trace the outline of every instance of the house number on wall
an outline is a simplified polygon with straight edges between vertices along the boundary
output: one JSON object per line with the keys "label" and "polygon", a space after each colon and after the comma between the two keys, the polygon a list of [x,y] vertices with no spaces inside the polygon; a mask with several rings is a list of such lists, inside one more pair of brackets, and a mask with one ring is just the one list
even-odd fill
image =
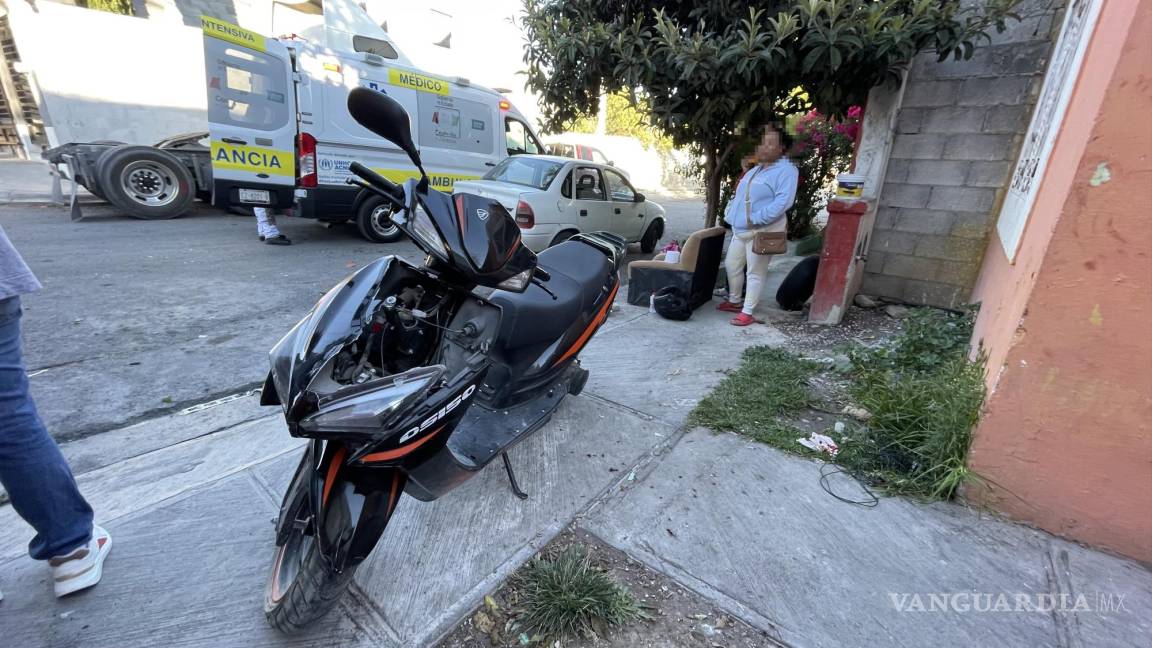
{"label": "house number on wall", "polygon": [[1078,75],[1083,57],[1099,12],[1101,0],[1073,0],[1067,8],[1062,29],[1045,76],[1039,100],[1035,108],[997,223],[1000,240],[1010,263],[1014,261],[1031,208]]}

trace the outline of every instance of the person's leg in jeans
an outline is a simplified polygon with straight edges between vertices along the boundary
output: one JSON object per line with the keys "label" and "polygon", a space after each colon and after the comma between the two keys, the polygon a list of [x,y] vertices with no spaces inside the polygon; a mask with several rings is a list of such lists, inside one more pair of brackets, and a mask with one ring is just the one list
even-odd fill
{"label": "person's leg in jeans", "polygon": [[19,296],[0,300],[0,479],[16,512],[37,532],[29,545],[29,553],[34,559],[47,561],[51,571],[55,596],[60,597],[94,586],[101,580],[103,563],[111,548],[111,538],[107,531],[94,524],[92,509],[79,492],[73,475],[59,448],[44,427],[31,397],[20,345],[20,305]]}
{"label": "person's leg in jeans", "polygon": [[37,531],[28,548],[32,559],[44,560],[65,554],[88,543],[93,531],[93,511],[79,492],[69,466],[42,423],[28,389],[28,380],[21,352],[20,333],[20,307],[19,296],[0,301],[0,478],[17,513]]}
{"label": "person's leg in jeans", "polygon": [[747,283],[742,313],[751,316],[760,299],[764,281],[766,277],[772,255],[765,255],[755,254],[752,250],[751,239],[746,246]]}

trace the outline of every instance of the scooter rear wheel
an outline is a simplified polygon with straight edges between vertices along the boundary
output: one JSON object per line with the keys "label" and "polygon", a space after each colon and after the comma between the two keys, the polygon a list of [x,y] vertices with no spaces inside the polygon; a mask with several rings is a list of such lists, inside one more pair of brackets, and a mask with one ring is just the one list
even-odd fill
{"label": "scooter rear wheel", "polygon": [[301,630],[330,611],[343,595],[356,570],[355,566],[347,568],[342,573],[334,573],[321,557],[318,546],[308,527],[293,529],[284,543],[277,550],[266,592],[264,610],[269,624],[279,631],[291,634]]}

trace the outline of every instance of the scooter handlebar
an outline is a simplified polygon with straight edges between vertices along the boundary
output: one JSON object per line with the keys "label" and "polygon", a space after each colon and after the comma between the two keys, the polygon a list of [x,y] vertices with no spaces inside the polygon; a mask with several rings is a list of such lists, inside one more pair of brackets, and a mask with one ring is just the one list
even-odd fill
{"label": "scooter handlebar", "polygon": [[353,161],[349,166],[349,171],[361,178],[371,185],[390,194],[395,195],[400,190],[399,186],[372,170],[358,162]]}

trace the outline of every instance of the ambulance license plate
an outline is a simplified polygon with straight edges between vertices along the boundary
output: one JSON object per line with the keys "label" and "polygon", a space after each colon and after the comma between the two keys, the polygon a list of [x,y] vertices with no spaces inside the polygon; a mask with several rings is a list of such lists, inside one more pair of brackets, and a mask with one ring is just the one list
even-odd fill
{"label": "ambulance license plate", "polygon": [[270,192],[267,190],[263,190],[243,189],[242,187],[239,191],[239,198],[242,203],[269,204],[270,202]]}

